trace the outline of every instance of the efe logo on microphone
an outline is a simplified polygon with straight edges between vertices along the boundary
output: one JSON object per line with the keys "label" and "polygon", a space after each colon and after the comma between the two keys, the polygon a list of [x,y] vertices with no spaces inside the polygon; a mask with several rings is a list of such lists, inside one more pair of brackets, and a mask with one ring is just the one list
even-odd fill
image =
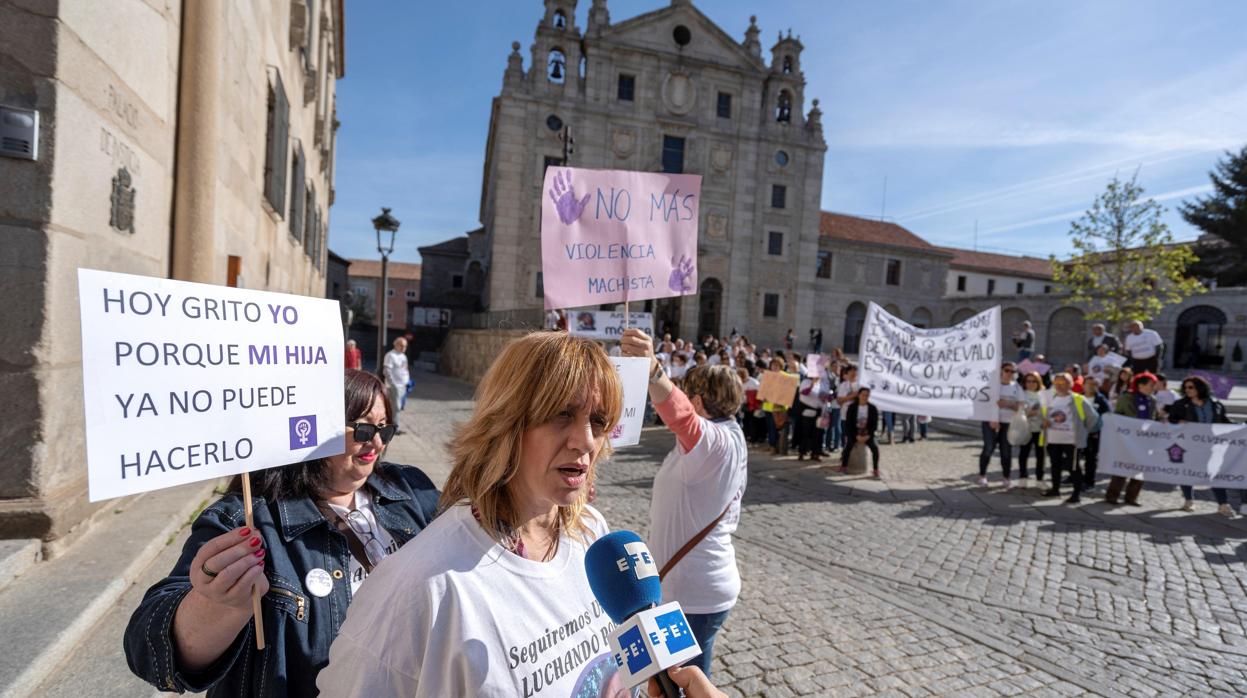
{"label": "efe logo on microphone", "polygon": [[658,575],[658,571],[647,547],[643,542],[631,542],[624,545],[627,556],[617,559],[616,563],[620,572],[626,572],[630,569],[634,571],[637,579],[642,579]]}

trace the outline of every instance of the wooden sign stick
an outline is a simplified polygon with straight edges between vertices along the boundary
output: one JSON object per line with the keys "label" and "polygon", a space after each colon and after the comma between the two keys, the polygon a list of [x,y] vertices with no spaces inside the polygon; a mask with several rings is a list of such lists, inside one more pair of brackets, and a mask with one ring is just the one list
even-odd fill
{"label": "wooden sign stick", "polygon": [[630,320],[629,303],[626,299],[624,302],[625,328],[625,331],[630,328]]}
{"label": "wooden sign stick", "polygon": [[[262,615],[261,594],[257,586],[252,587],[252,602],[256,633],[256,649],[261,651],[265,649],[264,629]],[[248,471],[241,474],[244,503],[245,521],[247,527],[256,532],[252,508],[252,497],[250,480]]]}

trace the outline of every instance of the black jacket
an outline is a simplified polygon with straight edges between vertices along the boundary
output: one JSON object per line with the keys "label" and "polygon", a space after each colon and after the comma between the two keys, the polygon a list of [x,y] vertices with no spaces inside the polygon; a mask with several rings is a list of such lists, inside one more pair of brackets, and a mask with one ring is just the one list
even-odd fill
{"label": "black jacket", "polygon": [[[858,434],[858,427],[857,427],[859,408],[860,406],[858,402],[851,402],[847,408],[845,426],[847,435],[849,439],[855,438]],[[873,439],[878,427],[878,412],[876,407],[868,402],[867,404],[866,433]]]}
{"label": "black jacket", "polygon": [[[1175,402],[1168,411],[1170,423],[1189,422],[1198,422],[1196,406],[1189,398],[1184,397]],[[1223,403],[1210,396],[1207,401],[1212,407],[1212,423],[1232,423],[1228,417]]]}
{"label": "black jacket", "polygon": [[[1103,336],[1102,344],[1108,346],[1110,352],[1121,353],[1121,347],[1120,342],[1115,335],[1106,332]],[[1088,357],[1092,357],[1096,355],[1097,347],[1093,344],[1094,336],[1087,340],[1087,353]]]}

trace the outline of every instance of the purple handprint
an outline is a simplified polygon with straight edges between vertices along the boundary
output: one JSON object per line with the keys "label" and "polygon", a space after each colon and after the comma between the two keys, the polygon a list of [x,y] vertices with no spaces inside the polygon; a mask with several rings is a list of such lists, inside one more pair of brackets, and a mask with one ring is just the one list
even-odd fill
{"label": "purple handprint", "polygon": [[673,260],[673,268],[669,277],[669,281],[668,285],[670,290],[679,293],[686,293],[694,291],[692,277],[695,272],[693,261],[682,255],[678,263]]}
{"label": "purple handprint", "polygon": [[570,172],[565,178],[561,170],[556,172],[553,182],[553,188],[548,192],[550,197],[555,204],[560,219],[565,225],[569,225],[577,221],[583,212],[591,196],[587,194],[578,201],[571,180]]}

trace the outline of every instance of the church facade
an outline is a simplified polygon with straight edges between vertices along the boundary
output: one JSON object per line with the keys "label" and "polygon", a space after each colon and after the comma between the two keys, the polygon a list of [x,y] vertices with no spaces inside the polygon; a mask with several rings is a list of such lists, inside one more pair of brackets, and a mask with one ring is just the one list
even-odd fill
{"label": "church facade", "polygon": [[546,0],[526,65],[517,41],[507,61],[501,92],[492,103],[482,188],[481,219],[486,234],[486,281],[481,302],[491,312],[541,308],[540,206],[545,167],[564,163],[574,167],[700,174],[703,178],[699,246],[699,294],[683,298],[647,302],[659,326],[689,337],[699,332],[726,333],[735,325],[776,339],[814,314],[817,268],[797,260],[815,260],[819,246],[820,203],[825,145],[817,100],[807,102],[801,64],[802,43],[790,34],[780,36],[764,55],[760,31],[752,17],[739,42],[724,32],[687,0],[675,0],[665,8],[612,24],[606,0],[593,0],[584,32],[575,25],[576,0]]}

